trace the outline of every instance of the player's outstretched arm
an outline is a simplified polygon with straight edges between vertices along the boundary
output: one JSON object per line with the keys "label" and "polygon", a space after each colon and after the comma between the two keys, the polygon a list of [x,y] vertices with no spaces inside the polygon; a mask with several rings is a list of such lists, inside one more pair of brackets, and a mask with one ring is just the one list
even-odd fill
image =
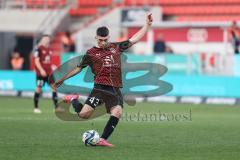
{"label": "player's outstretched arm", "polygon": [[152,18],[152,14],[148,14],[146,18],[146,22],[144,26],[136,33],[129,39],[132,44],[134,44],[138,42],[147,32],[150,27],[151,27],[153,19]]}
{"label": "player's outstretched arm", "polygon": [[74,68],[73,70],[68,73],[63,77],[55,82],[56,83],[51,84],[51,88],[55,90],[66,80],[74,76],[80,72],[81,70],[81,68],[79,67]]}

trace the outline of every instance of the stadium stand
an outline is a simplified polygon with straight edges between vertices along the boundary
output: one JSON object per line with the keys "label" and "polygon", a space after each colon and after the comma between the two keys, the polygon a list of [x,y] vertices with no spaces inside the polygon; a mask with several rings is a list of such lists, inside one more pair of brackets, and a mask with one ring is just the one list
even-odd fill
{"label": "stadium stand", "polygon": [[219,15],[215,16],[189,16],[183,15],[185,16],[179,16],[175,19],[178,21],[189,21],[187,22],[196,21],[210,21],[208,22],[217,21],[240,21],[240,17],[236,15],[230,15],[230,16],[228,15],[224,16],[226,15],[222,16],[223,15],[217,16]]}
{"label": "stadium stand", "polygon": [[96,0],[91,0],[93,1],[85,0],[78,0],[77,3],[77,5],[71,8],[69,12],[71,16],[87,16],[96,15],[98,11],[99,8],[103,8],[106,7],[111,6],[113,2],[111,1],[113,0],[100,0],[102,1]]}
{"label": "stadium stand", "polygon": [[[80,23],[86,23],[87,20],[92,20],[90,19],[95,17],[93,16],[99,15],[104,12],[113,4],[113,0],[91,0],[93,1],[85,0],[76,0],[72,1],[64,0],[10,0],[6,1],[1,1],[1,8],[5,8],[14,9],[14,8],[25,9],[30,12],[31,11],[37,10],[41,12],[43,9],[43,12],[51,12],[52,9],[58,9],[70,6],[69,9],[68,13],[72,18],[76,18],[74,20]],[[62,53],[61,39],[62,31],[57,31],[56,33],[55,31],[53,38],[51,46],[54,52],[58,54]],[[34,28],[32,27],[35,31],[37,27]],[[82,22],[80,22],[84,20],[86,20],[86,21]]]}
{"label": "stadium stand", "polygon": [[165,20],[187,21],[228,21],[239,20],[240,6],[240,1],[238,0],[197,0],[199,1],[191,0],[161,0],[155,1],[157,0],[144,0],[146,1],[138,0],[125,0],[125,5],[130,6],[137,6],[148,5],[152,6],[156,5],[161,6],[163,14],[164,14]]}
{"label": "stadium stand", "polygon": [[197,0],[199,1],[193,0],[143,0],[125,0],[125,4],[128,5],[159,5],[186,5],[207,4],[239,4],[239,0]]}
{"label": "stadium stand", "polygon": [[95,7],[86,7],[82,8],[71,8],[69,12],[70,15],[73,16],[86,16],[95,15],[97,12],[97,8]]}
{"label": "stadium stand", "polygon": [[[44,12],[55,11],[57,7],[60,10],[69,6],[66,10],[66,15],[70,15],[71,20],[67,22],[68,29],[56,30],[57,27],[53,29],[54,34],[51,47],[55,54],[60,56],[63,51],[61,40],[63,32],[68,30],[76,36],[79,31],[81,31],[81,38],[84,39],[83,46],[85,47],[93,44],[88,40],[92,38],[91,33],[95,33],[89,28],[95,29],[95,24],[102,24],[97,21],[100,17],[104,17],[104,14],[110,15],[109,10],[114,10],[115,7],[123,3],[127,8],[131,8],[131,6],[154,6],[160,13],[159,6],[163,14],[163,20],[178,21],[188,21],[185,23],[196,21],[229,21],[240,20],[239,14],[240,4],[240,0],[201,0],[197,1],[193,0],[127,0],[120,1],[108,0],[70,0],[10,0],[5,2],[15,1],[19,4],[25,4],[25,9],[33,12],[40,11]],[[215,53],[221,45],[221,51],[225,51],[222,44],[224,39],[224,31],[215,26],[215,28],[205,25],[200,29],[196,26],[192,28],[178,26],[170,28],[168,32],[164,28],[156,27],[153,31],[154,36],[152,40],[156,41],[156,36],[160,33],[164,35],[168,34],[168,36],[164,36],[165,42],[174,50],[178,50],[180,55],[182,50],[187,53],[191,52],[195,52],[194,47],[196,42],[194,40],[200,37],[201,43],[198,48],[200,52],[211,52]],[[113,31],[114,29],[112,37],[117,37],[118,31],[117,27],[118,22],[112,22],[116,19],[116,14],[114,18],[108,18],[107,15],[103,23],[106,25],[105,21],[111,20],[111,23],[117,26],[111,26]],[[134,27],[125,26],[130,34],[134,31]],[[175,36],[174,32],[181,33],[181,36]],[[146,36],[143,40],[143,46],[145,46]],[[217,36],[213,36],[213,32],[218,32]],[[88,27],[88,31],[83,31],[81,30]],[[176,22],[172,22],[177,25],[181,23]],[[39,28],[33,30],[31,26],[32,33]],[[34,20],[38,19],[33,16]],[[225,24],[220,26],[225,27]],[[36,25],[40,25],[37,22]],[[10,26],[16,26],[15,24]]]}

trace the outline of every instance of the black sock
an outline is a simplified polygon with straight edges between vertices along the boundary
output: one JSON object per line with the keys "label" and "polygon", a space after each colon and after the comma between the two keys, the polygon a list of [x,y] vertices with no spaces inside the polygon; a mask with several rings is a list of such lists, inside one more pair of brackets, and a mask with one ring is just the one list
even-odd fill
{"label": "black sock", "polygon": [[101,137],[102,138],[106,140],[107,140],[114,130],[118,123],[119,120],[120,119],[114,116],[110,116],[110,117],[104,129],[103,133]]}
{"label": "black sock", "polygon": [[38,108],[38,104],[40,93],[35,92],[34,97],[34,107],[37,108]]}
{"label": "black sock", "polygon": [[78,113],[82,110],[83,104],[82,104],[76,99],[75,99],[71,101],[71,103],[76,113]]}
{"label": "black sock", "polygon": [[59,107],[57,105],[58,101],[57,92],[52,92],[52,98],[55,108]]}

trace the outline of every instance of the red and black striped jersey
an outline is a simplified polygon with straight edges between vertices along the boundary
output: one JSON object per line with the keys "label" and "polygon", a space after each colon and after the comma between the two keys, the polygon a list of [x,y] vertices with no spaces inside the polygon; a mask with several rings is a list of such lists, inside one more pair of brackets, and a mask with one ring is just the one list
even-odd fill
{"label": "red and black striped jersey", "polygon": [[[42,46],[40,46],[35,50],[34,54],[34,58],[39,58],[40,63],[43,68],[47,74],[48,75],[50,75],[52,71],[51,64],[52,51],[48,48],[45,47],[41,45]],[[38,69],[35,64],[36,75],[37,74],[39,76],[41,76],[39,69]]]}
{"label": "red and black striped jersey", "polygon": [[97,84],[101,84],[116,87],[122,87],[122,81],[121,60],[121,52],[122,52],[128,49],[133,44],[129,40],[125,41],[116,43],[109,43],[107,48],[100,48],[96,47],[90,48],[84,56],[81,63],[77,66],[84,68],[82,67],[90,66],[94,75],[94,83]]}

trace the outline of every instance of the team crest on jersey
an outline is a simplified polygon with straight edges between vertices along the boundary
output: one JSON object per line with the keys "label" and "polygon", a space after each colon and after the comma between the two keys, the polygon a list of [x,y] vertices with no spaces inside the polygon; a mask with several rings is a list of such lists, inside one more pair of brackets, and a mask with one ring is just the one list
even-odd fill
{"label": "team crest on jersey", "polygon": [[110,52],[115,53],[116,53],[116,49],[114,48],[110,48]]}

